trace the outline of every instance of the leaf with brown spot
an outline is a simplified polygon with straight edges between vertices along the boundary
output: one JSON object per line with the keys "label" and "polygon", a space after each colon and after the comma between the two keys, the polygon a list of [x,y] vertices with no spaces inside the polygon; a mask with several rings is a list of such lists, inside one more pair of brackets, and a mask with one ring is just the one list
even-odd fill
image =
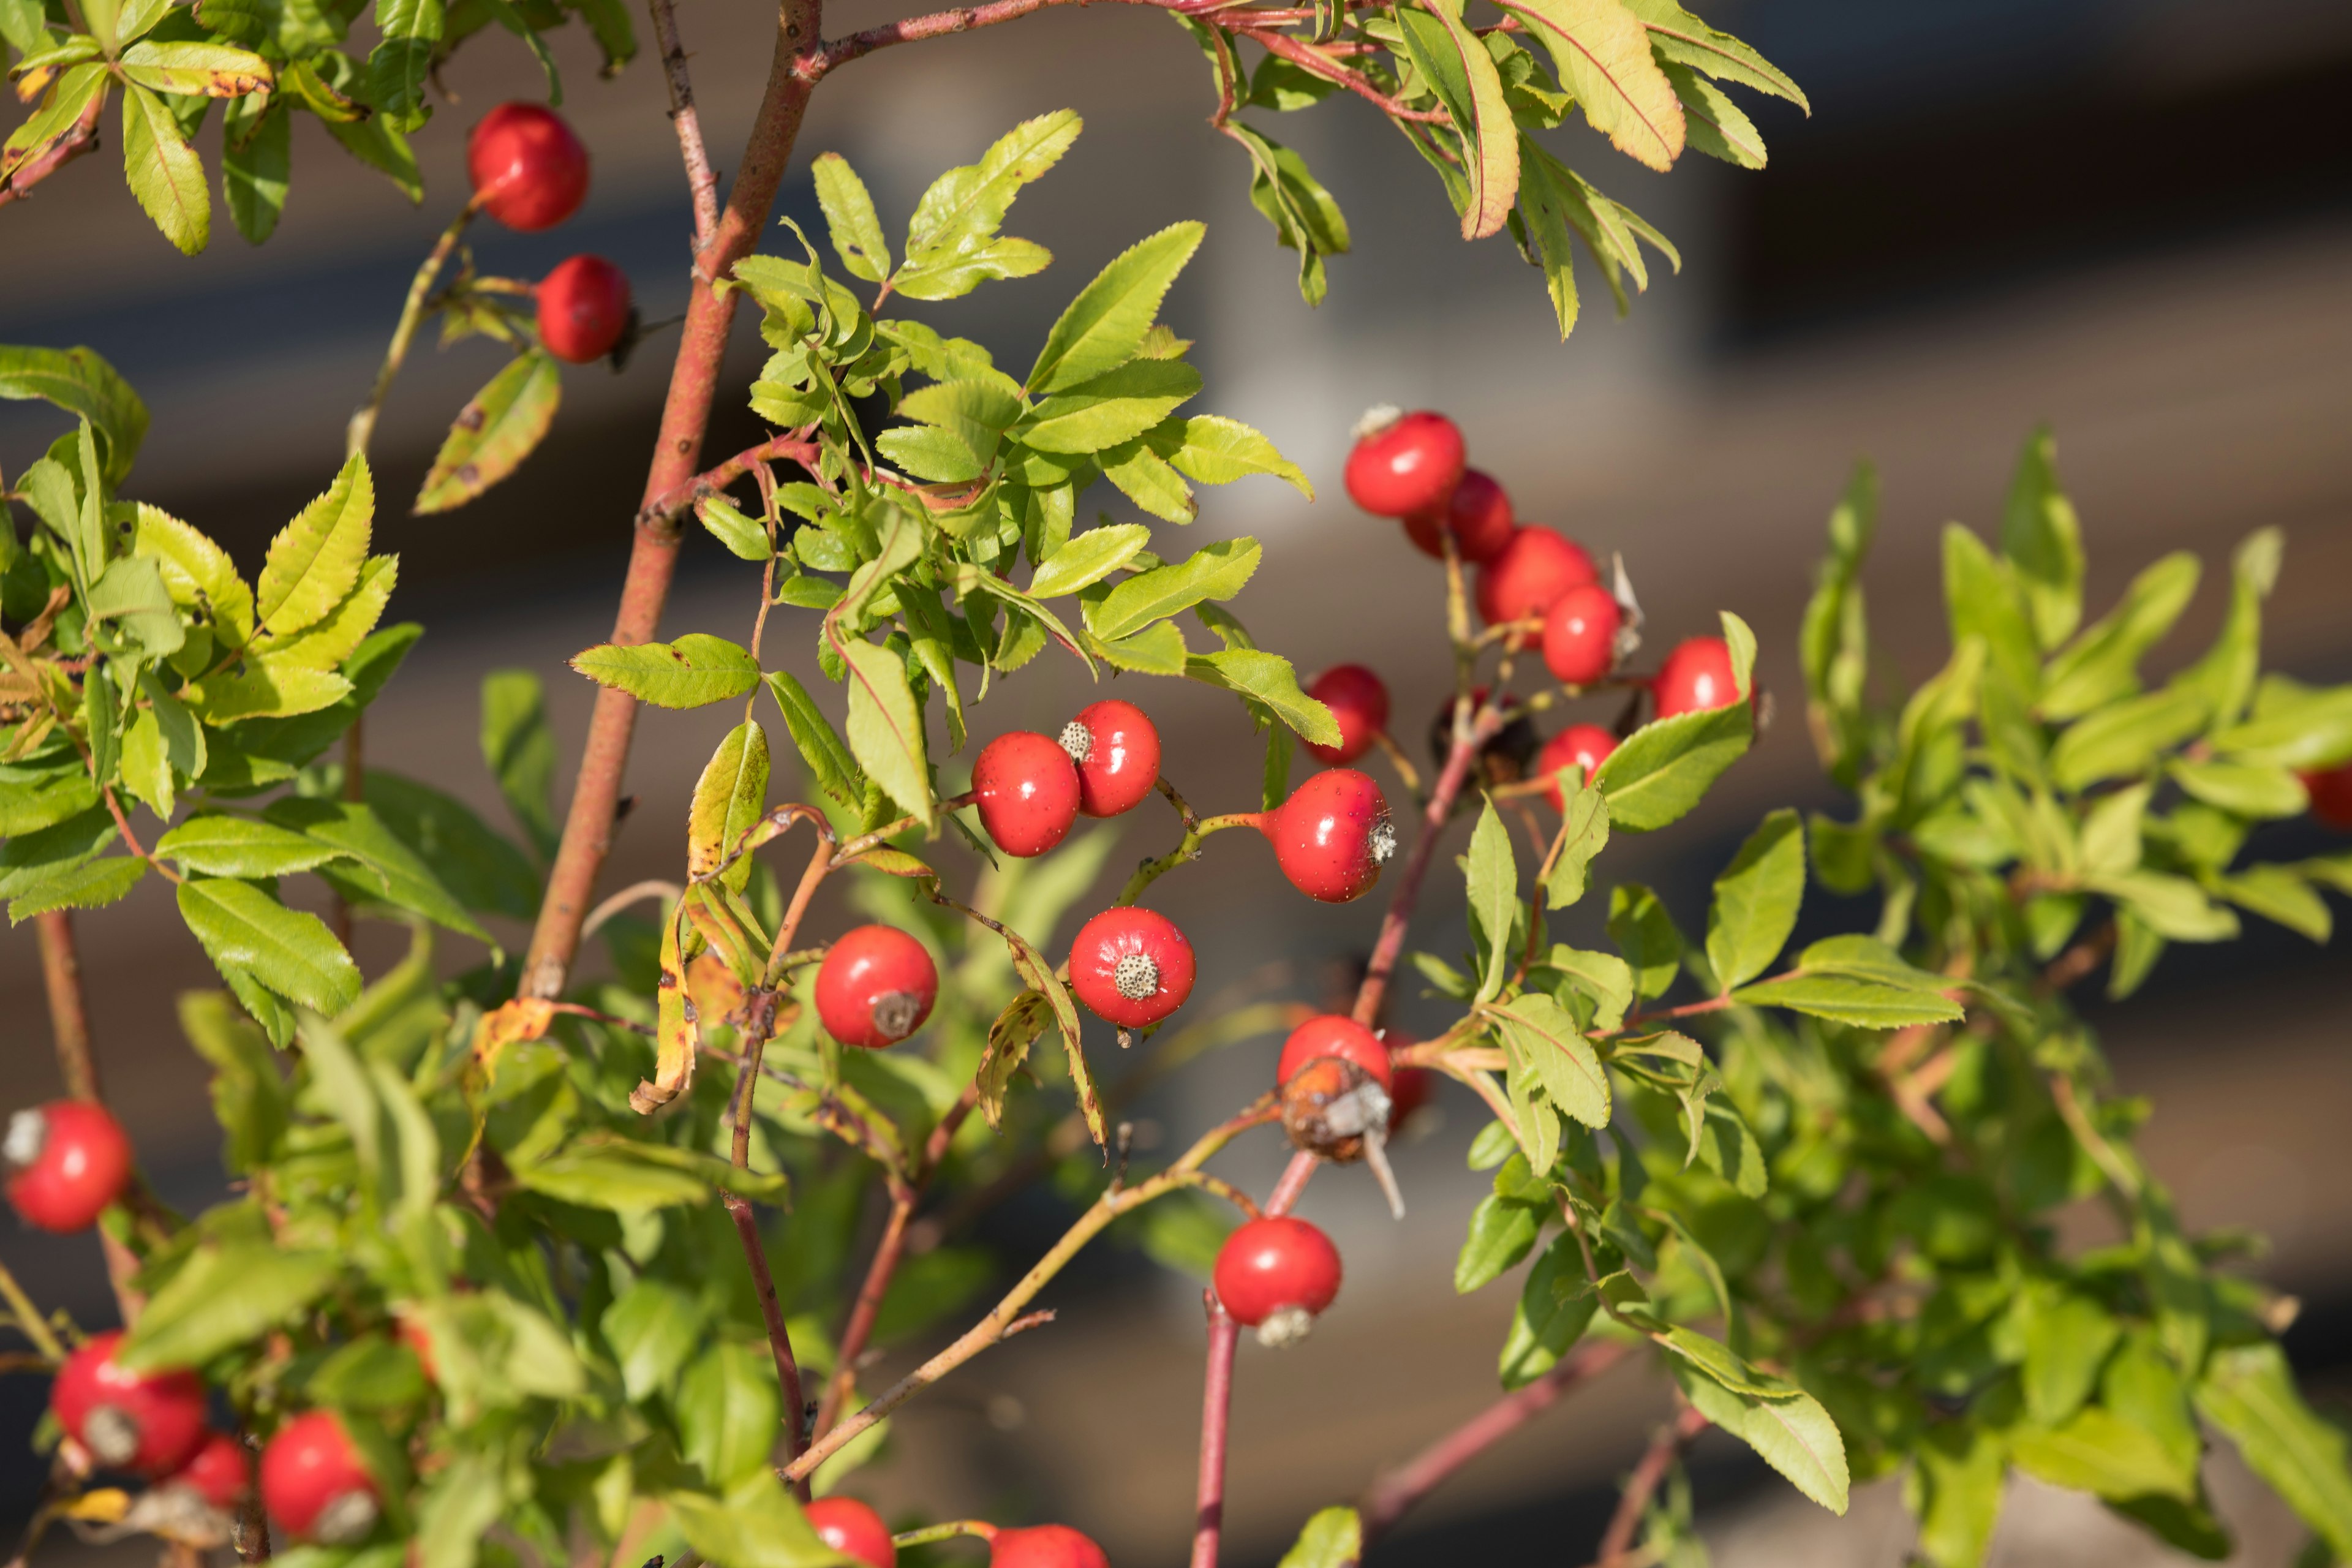
{"label": "leaf with brown spot", "polygon": [[237,98],[272,87],[276,79],[272,68],[263,57],[237,47],[205,42],[161,42],[144,38],[125,49],[119,63],[122,76],[131,82],[158,92],[191,97]]}
{"label": "leaf with brown spot", "polygon": [[699,1039],[698,1015],[687,987],[681,947],[682,911],[673,911],[666,921],[660,952],[660,976],[657,986],[656,1072],[654,1079],[643,1081],[630,1095],[631,1107],[642,1114],[650,1114],[677,1098],[690,1087]]}
{"label": "leaf with brown spot", "polygon": [[543,1038],[554,1016],[554,1003],[549,999],[520,997],[510,1001],[483,1016],[476,1030],[472,1045],[473,1060],[485,1075],[494,1072],[498,1058],[507,1046]]}
{"label": "leaf with brown spot", "polygon": [[518,356],[488,383],[457,416],[425,479],[413,510],[418,514],[440,512],[463,505],[509,475],[539,444],[551,426],[561,398],[561,379],[556,361],[542,350],[532,349]]}
{"label": "leaf with brown spot", "polygon": [[1029,1052],[1045,1027],[1052,1010],[1045,997],[1034,990],[1024,990],[1003,1011],[989,1030],[985,1053],[975,1073],[978,1105],[992,1131],[1001,1130],[1004,1099],[1012,1079],[1025,1061]]}

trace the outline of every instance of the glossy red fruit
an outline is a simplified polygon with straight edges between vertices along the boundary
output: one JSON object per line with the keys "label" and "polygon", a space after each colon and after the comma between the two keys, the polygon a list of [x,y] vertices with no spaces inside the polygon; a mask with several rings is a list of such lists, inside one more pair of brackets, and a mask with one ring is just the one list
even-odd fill
{"label": "glossy red fruit", "polygon": [[1082,926],[1074,941],[1070,961],[1071,988],[1082,1003],[1104,1020],[1124,1028],[1141,1028],[1160,1021],[1182,1005],[1195,982],[1195,959],[1188,941],[1172,922],[1156,911],[1132,907],[1115,907],[1099,912]]}
{"label": "glossy red fruit", "polygon": [[1374,780],[1355,769],[1337,768],[1314,775],[1296,789],[1281,807],[1262,816],[1259,826],[1273,846],[1283,874],[1297,889],[1321,902],[1349,902],[1370,889],[1396,847],[1396,837],[1384,796]]}
{"label": "glossy red fruit", "polygon": [[1738,699],[1729,649],[1721,637],[1703,637],[1684,640],[1667,655],[1652,684],[1658,717],[1662,719],[1695,711],[1732,706]]}
{"label": "glossy red fruit", "polygon": [[110,1331],[92,1337],[67,1357],[51,1387],[50,1405],[63,1429],[107,1468],[156,1478],[180,1468],[194,1453],[205,1437],[205,1392],[200,1381],[188,1371],[134,1373],[118,1365],[114,1355],[124,1335]]}
{"label": "glossy red fruit", "polygon": [[1017,858],[1032,858],[1045,853],[1062,842],[1080,810],[1081,788],[1076,764],[1057,742],[1033,731],[1012,731],[996,737],[982,749],[973,765],[972,784],[982,826],[998,847]]}
{"label": "glossy red fruit", "polygon": [[296,1538],[335,1546],[357,1542],[372,1531],[381,1511],[376,1487],[337,1417],[326,1411],[309,1411],[284,1424],[264,1449],[260,1466],[261,1496],[268,1510]]}
{"label": "glossy red fruit", "polygon": [[1345,488],[1360,508],[1375,515],[1398,518],[1443,504],[1464,476],[1465,446],[1460,431],[1449,418],[1432,411],[1407,413],[1357,440],[1345,466]]}
{"label": "glossy red fruit", "polygon": [[2309,797],[2311,813],[2321,823],[2336,828],[2352,830],[2352,761],[2328,769],[2300,774]]}
{"label": "glossy red fruit", "polygon": [[573,215],[584,198],[589,180],[588,151],[562,119],[541,105],[513,100],[493,109],[472,131],[467,148],[468,174],[483,210],[509,227],[527,233],[550,228]]}
{"label": "glossy red fruit", "polygon": [[634,312],[628,278],[618,268],[598,256],[579,254],[559,264],[537,285],[538,323],[541,344],[557,358],[572,363],[589,363],[609,356],[627,331]]}
{"label": "glossy red fruit", "polygon": [[1416,1112],[1434,1097],[1438,1085],[1439,1074],[1430,1069],[1408,1067],[1395,1068],[1391,1091],[1390,1133],[1392,1137],[1406,1125]]}
{"label": "glossy red fruit", "polygon": [[1312,1017],[1292,1031],[1286,1040],[1277,1063],[1277,1084],[1286,1083],[1309,1062],[1323,1058],[1335,1058],[1355,1064],[1388,1091],[1392,1079],[1388,1048],[1370,1029],[1344,1015],[1330,1014]]}
{"label": "glossy red fruit", "polygon": [[1587,784],[1618,744],[1616,737],[1606,729],[1589,723],[1577,723],[1567,728],[1545,744],[1535,763],[1536,774],[1550,778],[1549,791],[1555,809],[1564,809],[1563,795],[1556,773],[1572,764],[1582,766]]}
{"label": "glossy red fruit", "polygon": [[1307,689],[1307,694],[1329,708],[1340,731],[1341,742],[1337,747],[1307,742],[1307,750],[1326,764],[1341,765],[1351,763],[1370,750],[1388,723],[1391,698],[1379,676],[1362,665],[1348,664],[1335,667],[1318,675]]}
{"label": "glossy red fruit", "polygon": [[814,1500],[803,1507],[803,1514],[820,1539],[829,1547],[871,1568],[896,1568],[897,1551],[889,1531],[877,1511],[862,1501],[844,1496],[833,1496]]}
{"label": "glossy red fruit", "polygon": [[26,1223],[48,1231],[65,1233],[84,1230],[122,1193],[131,1175],[131,1146],[120,1125],[104,1108],[85,1100],[58,1100],[14,1113],[0,1146],[8,1172],[7,1198]]}
{"label": "glossy red fruit", "polygon": [[920,942],[901,930],[871,923],[845,933],[833,943],[820,967],[814,990],[821,1023],[835,1038],[847,1046],[874,1049],[890,1046],[914,1033],[926,1021],[936,1001],[940,981],[932,957]]}
{"label": "glossy red fruit", "polygon": [[169,1479],[168,1484],[189,1488],[213,1508],[226,1510],[233,1510],[251,1489],[251,1465],[243,1444],[225,1433],[207,1433],[192,1458]]}
{"label": "glossy red fruit", "polygon": [[1598,570],[1585,550],[1553,529],[1532,525],[1517,529],[1504,547],[1480,567],[1474,595],[1480,616],[1489,626],[1543,616],[1570,587],[1598,582]]}
{"label": "glossy red fruit", "polygon": [[1245,1222],[1227,1237],[1214,1264],[1213,1283],[1217,1298],[1230,1315],[1246,1327],[1276,1326],[1277,1334],[1302,1335],[1307,1322],[1328,1307],[1340,1289],[1342,1268],[1336,1247],[1318,1226],[1284,1215]]}
{"label": "glossy red fruit", "polygon": [[998,1531],[992,1542],[989,1568],[1108,1568],[1108,1560],[1101,1548],[1087,1536],[1066,1526],[1052,1524]]}
{"label": "glossy red fruit", "polygon": [[1459,559],[1473,564],[1489,560],[1507,545],[1517,523],[1508,496],[1494,478],[1475,468],[1467,468],[1445,506],[1413,512],[1403,519],[1404,531],[1416,547],[1433,558],[1444,558],[1443,532],[1452,531]]}
{"label": "glossy red fruit", "polygon": [[1079,787],[1078,810],[1092,818],[1115,816],[1133,808],[1150,795],[1160,779],[1160,746],[1155,725],[1138,707],[1119,700],[1104,700],[1087,706],[1062,731],[1059,743],[1076,767]]}
{"label": "glossy red fruit", "polygon": [[1604,679],[1615,666],[1617,639],[1623,619],[1622,608],[1607,589],[1596,582],[1573,585],[1563,592],[1546,613],[1541,654],[1555,679],[1569,686],[1584,687]]}

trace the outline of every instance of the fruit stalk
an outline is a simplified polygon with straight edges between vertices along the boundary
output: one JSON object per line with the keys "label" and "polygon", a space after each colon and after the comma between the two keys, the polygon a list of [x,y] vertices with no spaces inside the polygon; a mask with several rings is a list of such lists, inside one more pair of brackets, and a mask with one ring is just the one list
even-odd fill
{"label": "fruit stalk", "polygon": [[412,345],[434,284],[479,208],[479,194],[470,197],[435,244],[414,278],[367,401],[351,416],[346,431],[346,458],[365,456],[384,402]]}

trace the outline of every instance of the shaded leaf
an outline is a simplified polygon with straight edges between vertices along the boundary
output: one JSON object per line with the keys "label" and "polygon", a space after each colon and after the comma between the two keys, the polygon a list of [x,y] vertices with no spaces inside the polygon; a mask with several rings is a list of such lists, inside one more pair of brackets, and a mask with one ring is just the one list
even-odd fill
{"label": "shaded leaf", "polygon": [[417,514],[437,513],[463,505],[510,474],[536,447],[550,428],[562,395],[558,363],[542,350],[531,349],[508,363],[461,410],[442,444],[412,509]]}

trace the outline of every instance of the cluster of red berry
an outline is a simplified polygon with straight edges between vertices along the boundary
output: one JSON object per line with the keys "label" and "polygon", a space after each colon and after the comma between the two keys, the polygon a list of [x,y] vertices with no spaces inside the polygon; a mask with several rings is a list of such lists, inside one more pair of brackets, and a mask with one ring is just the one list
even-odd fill
{"label": "cluster of red berry", "polygon": [[[1010,1530],[967,1522],[965,1531],[983,1536],[990,1544],[989,1568],[1108,1568],[1108,1558],[1097,1542],[1076,1531],[1057,1523]],[[887,1528],[871,1506],[845,1496],[830,1496],[807,1504],[803,1513],[824,1543],[867,1568],[896,1568],[897,1547]]]}
{"label": "cluster of red berry", "polygon": [[[545,230],[564,222],[580,207],[589,185],[589,158],[583,145],[563,119],[540,105],[517,101],[497,106],[475,127],[468,142],[468,168],[476,205],[505,226],[523,233]],[[633,333],[635,319],[628,279],[619,268],[601,257],[582,253],[561,262],[536,288],[539,337],[543,347],[558,359],[586,364],[612,354]]]}

